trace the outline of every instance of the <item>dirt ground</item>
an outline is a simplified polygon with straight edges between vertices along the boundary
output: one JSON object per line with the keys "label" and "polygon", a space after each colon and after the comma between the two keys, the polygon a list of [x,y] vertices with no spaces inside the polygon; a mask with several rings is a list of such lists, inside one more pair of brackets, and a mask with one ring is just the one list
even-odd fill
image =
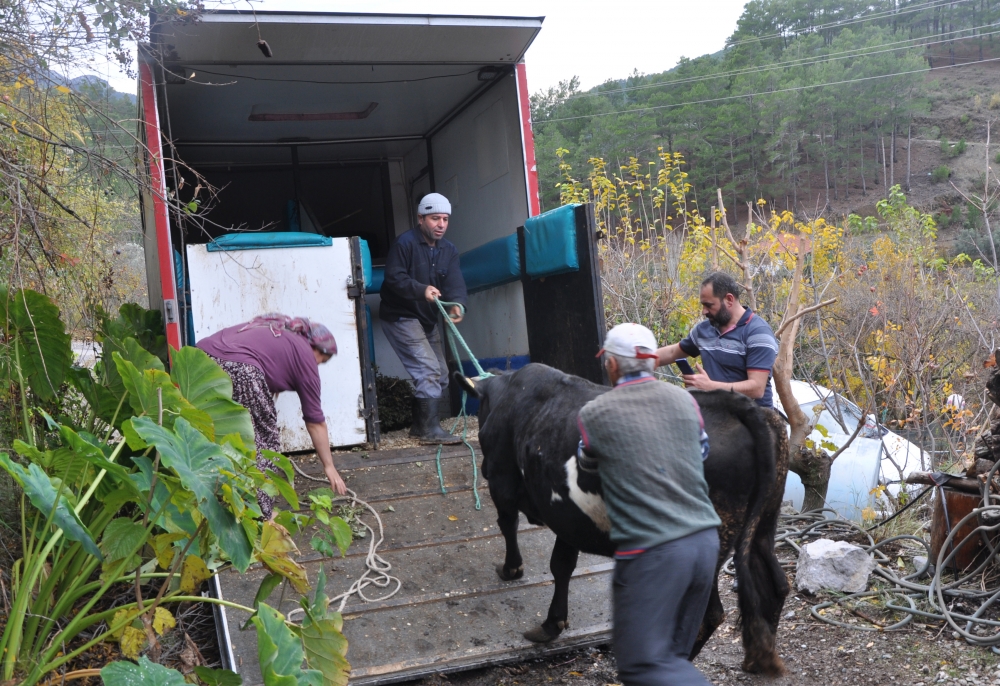
{"label": "dirt ground", "polygon": [[[937,684],[1000,685],[1000,658],[987,650],[969,646],[937,628],[919,628],[889,633],[859,631],[839,628],[812,620],[808,607],[820,601],[797,594],[789,596],[779,630],[779,647],[788,671],[788,676],[776,679],[747,674],[740,669],[743,653],[734,622],[736,614],[736,599],[727,576],[720,585],[727,618],[695,663],[712,684],[735,684],[779,686],[832,686],[900,683],[915,686]],[[518,664],[429,678],[419,682],[430,686],[542,686],[569,684],[576,686],[613,686],[620,683],[611,646],[601,646]]]}

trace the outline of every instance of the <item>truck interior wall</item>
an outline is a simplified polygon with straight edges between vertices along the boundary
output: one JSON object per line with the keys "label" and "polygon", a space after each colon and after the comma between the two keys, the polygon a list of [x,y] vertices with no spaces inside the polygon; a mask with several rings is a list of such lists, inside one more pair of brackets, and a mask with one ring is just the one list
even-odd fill
{"label": "truck interior wall", "polygon": [[[373,257],[384,258],[395,230],[394,221],[386,215],[392,211],[388,176],[384,161],[345,163],[332,159],[326,162],[299,164],[295,170],[290,162],[282,165],[220,166],[203,167],[197,170],[217,192],[207,216],[212,222],[204,224],[199,235],[189,235],[188,242],[204,242],[229,230],[283,231],[294,229],[337,237],[359,236],[368,241]],[[297,198],[299,204],[298,217],[291,211]],[[193,176],[186,183],[197,183]]]}
{"label": "truck interior wall", "polygon": [[[450,199],[453,209],[448,236],[462,253],[515,232],[528,216],[516,83],[512,73],[487,91],[432,138],[433,166],[436,189]],[[460,328],[476,358],[498,358],[525,355],[529,352],[521,285],[517,282],[471,295],[468,313]]]}
{"label": "truck interior wall", "polygon": [[140,198],[143,221],[143,241],[147,282],[148,308],[153,309],[162,309],[162,291],[159,268],[159,259],[155,226],[155,220],[152,195],[147,192],[142,192]]}
{"label": "truck interior wall", "polygon": [[407,191],[407,186],[403,159],[390,159],[388,163],[389,180],[392,204],[392,211],[395,234],[397,236],[411,228],[411,205]]}

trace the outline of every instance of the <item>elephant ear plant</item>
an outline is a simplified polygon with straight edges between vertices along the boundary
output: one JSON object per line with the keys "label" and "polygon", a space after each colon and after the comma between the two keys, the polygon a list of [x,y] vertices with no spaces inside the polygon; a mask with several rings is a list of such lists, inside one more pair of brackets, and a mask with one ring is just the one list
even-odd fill
{"label": "elephant ear plant", "polygon": [[[216,603],[247,611],[258,634],[264,684],[346,684],[349,669],[339,614],[327,610],[322,571],[314,598],[303,601],[305,621],[296,625],[262,602],[281,579],[303,594],[310,590],[305,571],[291,556],[297,550],[286,527],[261,520],[256,490],[282,495],[293,509],[281,518],[298,529],[318,520],[299,513],[290,464],[286,457],[268,452],[284,474],[264,473],[256,467],[252,424],[247,410],[233,401],[230,377],[204,353],[193,346],[171,351],[169,373],[161,353],[156,314],[128,304],[116,319],[102,319],[101,357],[93,369],[71,367],[70,341],[56,308],[43,294],[0,291],[0,330],[6,348],[0,356],[0,374],[11,406],[15,407],[20,438],[13,441],[14,455],[0,452],[0,465],[24,491],[21,503],[21,555],[10,571],[12,602],[0,638],[0,681],[30,685],[66,675],[67,664],[102,641],[117,641],[124,655],[139,662],[113,662],[101,671],[108,686],[141,683],[185,683],[180,673],[158,664],[161,636],[175,624],[171,609],[181,602]],[[201,596],[196,591],[201,582],[228,566],[242,573],[257,561],[270,572],[253,608]],[[192,676],[204,683],[240,683],[235,674],[200,667]],[[350,540],[339,535],[347,525],[341,521],[327,525],[342,555]]]}

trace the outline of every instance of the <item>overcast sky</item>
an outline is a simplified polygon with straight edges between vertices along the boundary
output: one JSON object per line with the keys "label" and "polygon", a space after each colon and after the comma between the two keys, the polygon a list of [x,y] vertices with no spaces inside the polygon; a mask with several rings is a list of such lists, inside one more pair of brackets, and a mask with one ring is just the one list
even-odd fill
{"label": "overcast sky", "polygon": [[[275,10],[545,16],[543,28],[526,55],[529,88],[532,92],[553,86],[577,74],[585,89],[611,78],[623,78],[636,69],[643,73],[656,73],[672,68],[682,56],[693,57],[718,51],[733,30],[746,0],[629,0],[508,0],[504,1],[432,0],[264,0],[254,3],[258,9]],[[124,77],[113,64],[101,70],[118,91],[135,92],[135,84]]]}

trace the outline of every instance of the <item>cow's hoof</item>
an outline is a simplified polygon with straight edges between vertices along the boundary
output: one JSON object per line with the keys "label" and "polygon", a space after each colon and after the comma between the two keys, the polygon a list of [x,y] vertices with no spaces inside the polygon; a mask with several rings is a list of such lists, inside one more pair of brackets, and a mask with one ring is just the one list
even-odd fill
{"label": "cow's hoof", "polygon": [[537,643],[548,643],[557,638],[559,634],[549,634],[541,624],[539,626],[531,630],[524,632],[523,636],[528,640]]}
{"label": "cow's hoof", "polygon": [[522,565],[513,570],[509,570],[501,563],[495,567],[497,573],[500,579],[504,581],[513,581],[522,578],[524,573],[524,567]]}

